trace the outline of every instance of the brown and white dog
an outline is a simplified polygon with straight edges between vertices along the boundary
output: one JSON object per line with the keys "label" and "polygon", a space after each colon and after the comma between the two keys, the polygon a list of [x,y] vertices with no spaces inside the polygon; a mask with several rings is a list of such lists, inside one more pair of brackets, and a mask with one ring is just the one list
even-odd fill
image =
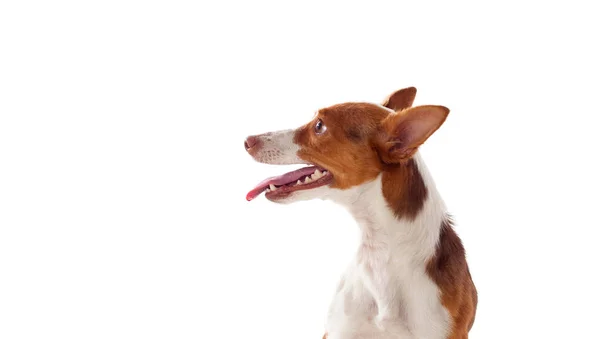
{"label": "brown and white dog", "polygon": [[247,194],[247,200],[252,200],[264,191],[268,201],[287,203],[316,198],[332,200],[346,207],[358,223],[361,233],[361,243],[355,257],[342,277],[330,307],[324,337],[330,339],[439,338],[466,339],[474,321],[477,302],[477,293],[470,274],[461,240],[455,232],[443,201],[418,151],[419,147],[443,124],[449,112],[448,108],[433,105],[412,107],[416,92],[414,86],[394,92],[382,105],[356,102],[339,104],[319,110],[310,122],[294,130],[285,130],[247,137],[245,149],[256,161],[271,164],[306,164],[310,166],[276,177],[268,178]]}

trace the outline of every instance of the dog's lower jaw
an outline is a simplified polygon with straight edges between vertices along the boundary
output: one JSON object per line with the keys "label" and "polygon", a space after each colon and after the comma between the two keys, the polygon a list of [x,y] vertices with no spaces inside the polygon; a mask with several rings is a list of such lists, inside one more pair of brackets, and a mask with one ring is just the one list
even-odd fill
{"label": "dog's lower jaw", "polygon": [[295,191],[284,197],[272,199],[268,199],[272,202],[280,204],[291,204],[296,202],[312,200],[316,199],[327,200],[332,190],[329,186],[322,186],[320,187],[304,190]]}

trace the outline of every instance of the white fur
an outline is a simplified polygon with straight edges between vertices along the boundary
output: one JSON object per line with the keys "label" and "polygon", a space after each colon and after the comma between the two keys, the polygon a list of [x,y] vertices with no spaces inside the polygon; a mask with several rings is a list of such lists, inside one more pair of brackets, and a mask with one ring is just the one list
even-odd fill
{"label": "white fur", "polygon": [[426,273],[426,263],[434,254],[446,208],[421,157],[417,154],[415,158],[421,174],[428,189],[428,196],[422,210],[413,221],[397,220],[383,196],[381,176],[370,182],[345,190],[322,187],[312,190],[298,191],[286,199],[285,203],[317,197],[332,200],[346,207],[356,220],[361,230],[361,245],[342,278],[330,307],[326,329],[329,339],[360,339],[417,338],[421,339],[446,338],[449,333],[449,315],[441,303],[438,287]]}
{"label": "white fur", "polygon": [[300,164],[305,162],[296,155],[299,149],[298,145],[293,141],[295,133],[295,131],[290,129],[291,130],[285,130],[263,134],[255,137],[257,137],[263,145],[258,152],[253,156],[257,161],[265,163],[282,165],[291,164]]}
{"label": "white fur", "polygon": [[434,254],[446,208],[421,157],[416,154],[417,165],[428,190],[428,195],[422,210],[413,221],[397,220],[383,196],[381,175],[372,181],[346,190],[333,189],[325,187],[295,192],[281,203],[287,203],[315,198],[330,199],[347,208],[357,222],[361,232],[361,243],[356,255],[343,275],[330,307],[326,329],[329,339],[360,339],[416,338],[423,339],[446,338],[449,332],[450,318],[440,299],[438,286],[430,279],[425,270],[428,261]]}
{"label": "white fur", "polygon": [[[381,175],[372,181],[345,190],[335,189],[324,186],[309,190],[296,191],[278,203],[289,203],[317,198],[332,200],[347,208],[358,223],[361,233],[361,243],[355,257],[350,263],[340,282],[329,309],[326,330],[329,339],[391,339],[402,338],[435,339],[446,338],[450,330],[450,316],[441,304],[439,287],[431,280],[426,271],[427,262],[434,254],[446,208],[420,155],[416,153],[415,160],[428,191],[428,196],[420,213],[411,221],[396,218],[383,196]],[[277,133],[280,137],[277,142],[285,140],[285,144],[270,145],[271,149],[294,149],[288,143],[294,139]],[[270,159],[270,163],[280,163],[294,160],[297,154],[283,154],[277,159]]]}

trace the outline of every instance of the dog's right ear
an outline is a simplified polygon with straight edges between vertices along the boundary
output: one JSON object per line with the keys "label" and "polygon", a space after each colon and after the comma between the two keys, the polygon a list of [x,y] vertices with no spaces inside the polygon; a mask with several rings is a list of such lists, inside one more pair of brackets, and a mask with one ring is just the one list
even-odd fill
{"label": "dog's right ear", "polygon": [[393,93],[386,99],[382,105],[397,112],[411,107],[414,101],[416,95],[417,89],[414,87],[409,87],[407,88],[401,89]]}

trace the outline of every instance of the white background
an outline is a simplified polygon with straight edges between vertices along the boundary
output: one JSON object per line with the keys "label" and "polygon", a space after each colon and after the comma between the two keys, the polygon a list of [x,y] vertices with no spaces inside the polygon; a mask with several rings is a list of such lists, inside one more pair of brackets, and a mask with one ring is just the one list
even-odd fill
{"label": "white background", "polygon": [[314,339],[322,337],[326,310],[339,276],[356,247],[357,227],[342,208],[322,200],[285,206],[270,203],[262,197],[247,203],[244,194],[262,179],[291,169],[257,164],[244,152],[243,141],[247,135],[297,126],[309,120],[317,108],[345,101],[379,101],[395,90],[412,85],[419,88],[415,104],[440,104],[452,109],[448,120],[421,150],[456,221],[481,298],[471,338],[598,338],[599,266],[598,172],[600,71],[598,45],[599,21],[592,1],[468,3],[387,2],[179,1],[3,1],[0,5],[0,338],[259,338]]}

